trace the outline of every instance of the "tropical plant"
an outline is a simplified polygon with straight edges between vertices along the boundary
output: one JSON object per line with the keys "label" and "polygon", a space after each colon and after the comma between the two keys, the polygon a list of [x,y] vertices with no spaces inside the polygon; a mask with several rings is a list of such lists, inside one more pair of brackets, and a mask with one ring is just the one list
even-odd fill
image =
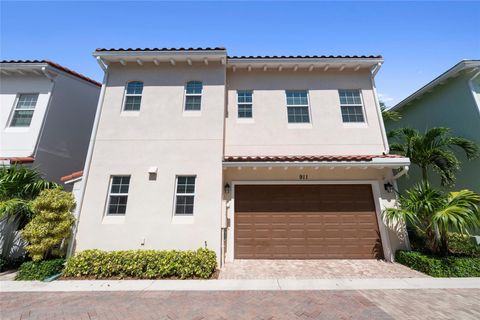
{"label": "tropical plant", "polygon": [[380,100],[380,107],[382,115],[384,121],[398,121],[402,118],[400,113],[397,111],[395,111],[388,109],[384,102],[381,102]]}
{"label": "tropical plant", "polygon": [[456,171],[460,168],[460,162],[455,153],[455,149],[462,150],[466,155],[467,159],[471,160],[479,156],[479,146],[466,138],[450,136],[450,129],[443,127],[435,127],[427,130],[423,136],[418,130],[410,128],[402,128],[389,132],[389,138],[394,142],[390,144],[390,150],[394,153],[400,154],[409,158],[412,163],[420,167],[422,174],[422,179],[424,183],[428,183],[428,169],[430,168],[437,172],[440,176],[442,186],[454,185]]}
{"label": "tropical plant", "polygon": [[0,166],[0,219],[4,225],[9,225],[9,228],[4,227],[2,233],[2,250],[1,254],[6,260],[10,252],[16,235],[16,231],[24,227],[31,219],[33,215],[31,207],[31,201],[37,197],[40,192],[45,189],[58,188],[58,184],[44,180],[39,172],[34,169],[15,165],[10,167]]}
{"label": "tropical plant", "polygon": [[64,252],[60,248],[65,239],[69,237],[71,233],[71,229],[75,219],[72,213],[75,206],[75,201],[72,193],[63,191],[58,189],[49,189],[42,191],[36,199],[32,203],[32,209],[34,212],[34,216],[21,232],[22,238],[29,243],[26,247],[33,261],[38,261],[53,256],[62,256]]}
{"label": "tropical plant", "polygon": [[455,231],[461,234],[468,234],[468,229],[480,226],[480,212],[478,206],[480,202],[480,195],[469,190],[463,190],[446,194],[439,190],[430,187],[428,183],[421,183],[406,191],[406,194],[399,197],[399,208],[389,208],[384,211],[384,215],[388,222],[395,223],[401,220],[406,221],[414,228],[416,233],[425,239],[425,246],[427,250],[435,254],[448,255],[449,251],[449,233]]}

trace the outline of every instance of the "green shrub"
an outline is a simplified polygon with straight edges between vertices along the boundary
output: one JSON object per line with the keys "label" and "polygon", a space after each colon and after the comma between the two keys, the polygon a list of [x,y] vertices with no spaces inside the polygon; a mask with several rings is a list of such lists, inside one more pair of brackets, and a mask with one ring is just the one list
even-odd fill
{"label": "green shrub", "polygon": [[459,255],[475,257],[480,258],[480,245],[475,244],[470,236],[454,233],[449,235],[449,242],[450,252],[455,255]]}
{"label": "green shrub", "polygon": [[61,273],[64,268],[65,260],[63,259],[55,259],[53,260],[46,260],[38,262],[31,261],[23,263],[20,267],[17,274],[15,280],[44,280],[44,279],[59,273]]}
{"label": "green shrub", "polygon": [[70,258],[67,262],[64,274],[67,277],[93,277],[98,279],[111,278],[136,278],[145,279],[168,278],[210,278],[215,271],[217,266],[216,261],[216,253],[210,250],[201,248],[195,251],[180,251],[172,250],[168,251],[148,250],[139,250],[117,251],[108,252],[99,250],[88,250],[81,252]]}
{"label": "green shrub", "polygon": [[461,257],[455,256],[441,257],[431,256],[420,252],[412,251],[397,251],[395,257],[397,262],[407,266],[413,269],[424,273],[434,277],[480,277],[480,258],[474,257]]}

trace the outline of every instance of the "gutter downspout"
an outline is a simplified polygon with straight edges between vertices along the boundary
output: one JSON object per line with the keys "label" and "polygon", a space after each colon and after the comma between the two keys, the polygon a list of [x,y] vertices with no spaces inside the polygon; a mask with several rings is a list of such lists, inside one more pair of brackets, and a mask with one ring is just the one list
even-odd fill
{"label": "gutter downspout", "polygon": [[480,99],[476,93],[475,93],[474,81],[480,74],[480,68],[476,68],[475,67],[474,72],[476,72],[473,77],[470,78],[468,82],[470,90],[473,96],[473,98],[477,106],[479,112],[480,114]]}
{"label": "gutter downspout", "polygon": [[97,132],[105,94],[105,91],[108,79],[108,65],[107,67],[100,57],[95,57],[98,63],[104,72],[104,76],[98,102],[94,121],[85,163],[84,169],[83,171],[82,186],[77,205],[75,212],[76,217],[76,221],[73,229],[72,234],[68,248],[67,253],[67,258],[73,254],[74,245],[78,229],[81,211],[83,205],[83,201],[88,179],[89,171],[91,163]]}
{"label": "gutter downspout", "polygon": [[381,131],[382,131],[382,140],[384,145],[384,149],[383,153],[385,154],[389,154],[389,146],[385,128],[381,111],[374,78],[378,72],[382,64],[380,62],[372,68],[371,73],[371,79],[372,89],[374,94],[374,98],[376,106],[378,119]]}
{"label": "gutter downspout", "polygon": [[394,180],[396,180],[406,174],[409,170],[409,166],[404,166],[401,171],[400,171],[395,175],[391,178]]}

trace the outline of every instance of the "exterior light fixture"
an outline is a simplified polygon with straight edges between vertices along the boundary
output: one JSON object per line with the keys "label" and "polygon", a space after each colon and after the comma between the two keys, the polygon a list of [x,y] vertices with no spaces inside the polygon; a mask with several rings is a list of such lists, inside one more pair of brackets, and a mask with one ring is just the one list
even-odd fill
{"label": "exterior light fixture", "polygon": [[384,185],[385,190],[389,193],[393,193],[394,191],[393,185],[389,182],[385,184]]}
{"label": "exterior light fixture", "polygon": [[230,192],[230,186],[227,182],[224,187],[224,190],[225,194],[229,194]]}

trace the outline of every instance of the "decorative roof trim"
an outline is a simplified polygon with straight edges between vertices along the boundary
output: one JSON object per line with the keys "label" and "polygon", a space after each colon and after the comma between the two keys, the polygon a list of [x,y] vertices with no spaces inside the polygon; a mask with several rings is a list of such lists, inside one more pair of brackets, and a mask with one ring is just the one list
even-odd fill
{"label": "decorative roof trim", "polygon": [[404,158],[403,156],[394,154],[389,154],[385,155],[328,155],[306,156],[227,156],[224,158],[224,162],[353,162],[357,161],[358,162],[371,161],[378,158],[383,159],[387,158],[391,159],[395,159]]}
{"label": "decorative roof trim", "polygon": [[79,171],[77,171],[65,176],[62,176],[59,180],[65,183],[66,183],[72,180],[80,178],[83,176],[83,170]]}
{"label": "decorative roof trim", "polygon": [[144,52],[159,51],[175,52],[176,51],[226,51],[226,48],[222,47],[209,47],[201,48],[203,47],[191,48],[171,48],[173,47],[168,48],[164,47],[166,48],[98,48],[94,51],[97,52],[108,52],[135,51],[139,52],[140,51]]}
{"label": "decorative roof trim", "polygon": [[39,64],[46,64],[58,70],[62,71],[71,75],[75,77],[83,80],[100,87],[101,83],[98,82],[77,72],[63,66],[54,62],[47,60],[1,60],[0,65],[3,64],[11,65],[18,64],[32,65]]}

